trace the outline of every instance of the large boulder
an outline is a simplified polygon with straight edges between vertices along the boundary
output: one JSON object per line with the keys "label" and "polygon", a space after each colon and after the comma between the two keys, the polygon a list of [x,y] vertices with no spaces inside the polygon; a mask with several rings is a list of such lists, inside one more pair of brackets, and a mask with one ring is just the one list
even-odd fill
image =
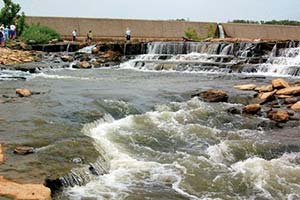
{"label": "large boulder", "polygon": [[272,120],[276,121],[277,122],[287,122],[289,119],[289,113],[287,111],[283,110],[274,110],[276,111],[272,111],[268,113],[268,117]]}
{"label": "large boulder", "polygon": [[260,93],[259,95],[259,99],[263,102],[264,102],[272,98],[277,91],[278,90],[275,90],[271,92]]}
{"label": "large boulder", "polygon": [[20,89],[16,89],[16,93],[21,97],[28,97],[32,95],[32,93],[29,89],[21,88]]}
{"label": "large boulder", "polygon": [[298,101],[298,102],[293,105],[292,105],[291,109],[295,111],[300,110],[300,101]]}
{"label": "large boulder", "polygon": [[279,95],[292,95],[299,94],[300,92],[300,86],[295,86],[297,87],[291,87],[282,89],[277,91],[276,94]]}
{"label": "large boulder", "polygon": [[289,83],[283,79],[279,78],[280,79],[276,79],[272,80],[272,84],[273,88],[278,89],[286,88],[290,87]]}
{"label": "large boulder", "polygon": [[272,85],[269,85],[265,86],[260,86],[255,88],[255,90],[261,93],[262,92],[272,92],[273,90],[273,86]]}
{"label": "large boulder", "polygon": [[0,176],[0,196],[3,195],[13,197],[13,199],[18,200],[51,200],[51,193],[50,189],[40,184],[21,184],[8,180],[4,179],[6,178]]}
{"label": "large boulder", "polygon": [[75,59],[71,56],[67,55],[63,55],[62,57],[61,55],[61,60],[64,62],[71,62]]}
{"label": "large boulder", "polygon": [[199,95],[204,101],[211,102],[227,102],[228,100],[228,96],[226,92],[222,90],[215,89],[211,89],[200,93]]}
{"label": "large boulder", "polygon": [[261,108],[260,104],[252,104],[245,106],[243,109],[243,113],[250,114],[255,114],[261,110]]}
{"label": "large boulder", "polygon": [[257,87],[256,86],[255,84],[245,84],[243,85],[238,85],[234,86],[235,89],[244,90],[253,90]]}

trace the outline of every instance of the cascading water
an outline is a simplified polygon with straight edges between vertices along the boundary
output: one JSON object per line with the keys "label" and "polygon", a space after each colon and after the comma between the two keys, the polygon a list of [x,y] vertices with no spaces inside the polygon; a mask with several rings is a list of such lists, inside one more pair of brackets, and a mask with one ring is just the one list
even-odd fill
{"label": "cascading water", "polygon": [[[226,43],[218,42],[154,42],[148,44],[147,54],[138,56],[137,58],[121,65],[121,67],[128,68],[133,68],[145,70],[186,71],[211,73],[237,73],[266,75],[277,76],[286,76],[284,75],[296,76],[300,76],[299,63],[299,47],[295,47],[300,43],[294,42],[289,42],[279,45],[275,43],[269,44],[254,42]],[[270,48],[271,44],[274,47]]]}
{"label": "cascading water", "polygon": [[225,38],[225,34],[222,24],[218,24],[219,36],[220,39],[224,39]]}

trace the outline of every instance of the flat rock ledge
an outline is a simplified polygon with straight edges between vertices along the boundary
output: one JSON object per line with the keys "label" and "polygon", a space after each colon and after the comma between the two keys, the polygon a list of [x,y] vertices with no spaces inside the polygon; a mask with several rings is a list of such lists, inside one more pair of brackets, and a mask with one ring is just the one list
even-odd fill
{"label": "flat rock ledge", "polygon": [[40,184],[21,184],[8,180],[7,180],[3,177],[0,176],[0,196],[6,196],[11,197],[16,200],[51,200],[51,193],[50,189]]}

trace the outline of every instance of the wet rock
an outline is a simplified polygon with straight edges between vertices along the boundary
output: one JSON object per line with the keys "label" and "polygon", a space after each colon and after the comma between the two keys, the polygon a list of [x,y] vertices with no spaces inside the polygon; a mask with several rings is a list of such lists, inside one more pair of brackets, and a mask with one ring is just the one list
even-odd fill
{"label": "wet rock", "polygon": [[20,155],[24,155],[31,154],[35,152],[35,149],[33,147],[23,146],[19,146],[21,147],[17,147],[14,149],[14,153]]}
{"label": "wet rock", "polygon": [[277,95],[277,98],[281,99],[292,98],[294,96],[286,95]]}
{"label": "wet rock", "polygon": [[287,122],[289,119],[289,115],[287,111],[281,110],[274,110],[276,111],[272,111],[268,113],[268,117],[272,120],[276,121],[277,122]]}
{"label": "wet rock", "polygon": [[244,90],[253,90],[257,87],[256,86],[255,84],[246,84],[244,85],[238,85],[234,86],[235,89]]}
{"label": "wet rock", "polygon": [[73,163],[78,164],[82,164],[83,162],[84,161],[80,158],[73,158],[72,161]]}
{"label": "wet rock", "polygon": [[87,69],[92,67],[90,63],[86,61],[81,61],[79,64],[80,68],[84,68]]}
{"label": "wet rock", "polygon": [[28,89],[22,88],[20,89],[16,89],[16,94],[17,94],[21,97],[28,97],[32,95],[32,92]]}
{"label": "wet rock", "polygon": [[0,176],[0,195],[3,195],[12,197],[16,200],[50,200],[51,198],[51,193],[50,189],[40,184],[21,184],[8,180],[7,180],[3,177]]}
{"label": "wet rock", "polygon": [[265,102],[275,96],[273,95],[278,91],[276,90],[271,92],[260,93],[258,97],[259,97],[259,99],[263,102]]}
{"label": "wet rock", "polygon": [[63,55],[62,57],[61,55],[61,60],[64,62],[72,62],[74,60],[72,56],[67,55]]}
{"label": "wet rock", "polygon": [[226,110],[228,113],[235,114],[241,114],[241,110],[237,108],[233,107],[230,108]]}
{"label": "wet rock", "polygon": [[298,87],[291,87],[279,90],[275,93],[278,95],[292,95],[299,94],[300,92],[300,86],[296,86]]}
{"label": "wet rock", "polygon": [[212,89],[205,91],[200,93],[199,95],[204,101],[211,102],[227,102],[228,100],[228,96],[226,92],[222,90]]}
{"label": "wet rock", "polygon": [[289,104],[296,104],[294,103],[298,102],[298,98],[294,97],[290,98],[288,98],[284,99],[284,103]]}
{"label": "wet rock", "polygon": [[298,102],[291,106],[291,109],[295,111],[300,110],[300,101],[298,101]]}
{"label": "wet rock", "polygon": [[92,54],[98,54],[99,53],[99,49],[96,47],[95,46],[92,50]]}
{"label": "wet rock", "polygon": [[255,88],[255,90],[261,93],[262,92],[272,92],[273,90],[273,86],[272,85],[269,85],[265,86],[260,86]]}
{"label": "wet rock", "polygon": [[0,164],[4,163],[4,155],[3,148],[2,144],[0,144]]}
{"label": "wet rock", "polygon": [[272,84],[273,88],[278,89],[286,88],[290,87],[289,83],[283,79],[279,78],[280,79],[276,79],[272,80]]}
{"label": "wet rock", "polygon": [[243,108],[243,113],[250,114],[254,114],[258,113],[261,109],[261,108],[260,104],[252,104],[248,105]]}

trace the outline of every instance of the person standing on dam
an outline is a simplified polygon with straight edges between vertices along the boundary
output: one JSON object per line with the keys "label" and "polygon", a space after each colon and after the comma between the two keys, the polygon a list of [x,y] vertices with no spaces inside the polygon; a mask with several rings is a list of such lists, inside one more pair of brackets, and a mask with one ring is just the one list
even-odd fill
{"label": "person standing on dam", "polygon": [[72,33],[72,41],[76,41],[77,35],[77,30],[75,28]]}
{"label": "person standing on dam", "polygon": [[93,34],[91,29],[87,34],[87,43],[90,45],[91,44],[93,39]]}
{"label": "person standing on dam", "polygon": [[131,39],[131,30],[128,28],[127,27],[125,34],[126,41],[129,42]]}

